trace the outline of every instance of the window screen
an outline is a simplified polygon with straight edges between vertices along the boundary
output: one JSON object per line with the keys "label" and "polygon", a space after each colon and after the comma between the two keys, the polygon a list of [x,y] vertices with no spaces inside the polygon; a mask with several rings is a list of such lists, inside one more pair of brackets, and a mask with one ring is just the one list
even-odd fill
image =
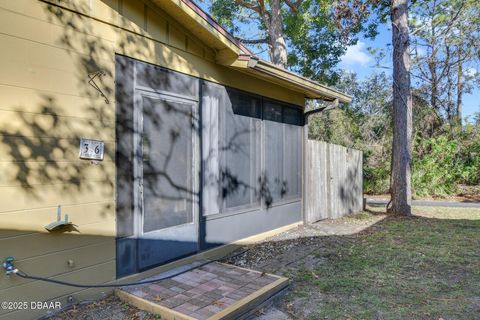
{"label": "window screen", "polygon": [[222,133],[220,141],[221,175],[221,193],[224,201],[223,207],[227,209],[256,205],[256,199],[257,179],[260,169],[260,125],[261,101],[256,97],[232,90],[225,90],[226,96],[225,103],[220,113]]}
{"label": "window screen", "polygon": [[303,126],[304,122],[303,113],[303,111],[297,108],[293,107],[289,107],[285,106],[283,109],[283,122],[289,124],[299,126]]}
{"label": "window screen", "polygon": [[[258,204],[257,193],[257,187],[260,171],[261,142],[260,138],[261,128],[261,98],[217,85],[206,83],[203,89],[202,110],[204,174],[204,209],[206,214],[214,214],[228,210],[254,206]],[[216,204],[206,203],[208,201],[216,201]]]}
{"label": "window screen", "polygon": [[143,121],[142,144],[143,172],[143,202],[144,220],[143,231],[147,232],[160,229],[192,222],[192,131],[192,104],[147,97],[143,97]]}
{"label": "window screen", "polygon": [[266,193],[271,194],[271,200],[275,201],[297,198],[301,195],[301,163],[302,141],[302,130],[303,116],[300,110],[293,107],[286,106],[272,102],[268,102],[264,104],[265,152],[264,169],[265,173],[264,177],[267,188]]}
{"label": "window screen", "polygon": [[220,204],[221,200],[220,193],[220,184],[219,139],[220,134],[219,119],[219,111],[224,102],[225,97],[224,92],[224,87],[208,83],[204,83],[202,87],[201,121],[202,137],[202,160],[203,190],[202,194],[203,200],[203,214],[208,215],[220,213]]}
{"label": "window screen", "polygon": [[284,144],[283,139],[284,135],[283,133],[284,127],[282,123],[270,121],[265,121],[264,125],[265,131],[265,173],[264,178],[268,189],[264,191],[271,196],[273,201],[279,200],[284,197],[287,182],[283,179],[284,156],[284,150],[283,152]]}
{"label": "window screen", "polygon": [[176,72],[174,72],[158,66],[148,64],[143,62],[137,61],[135,65],[137,86],[149,88],[155,91],[162,92],[162,91],[190,97],[196,99],[198,96],[198,82],[196,78]]}
{"label": "window screen", "polygon": [[234,114],[249,117],[261,119],[261,99],[257,97],[250,95],[244,93],[237,90],[231,89],[227,89],[228,99],[231,105],[232,110]]}
{"label": "window screen", "polygon": [[284,154],[283,179],[287,182],[286,186],[285,195],[286,198],[291,198],[300,196],[301,192],[301,177],[302,133],[302,127],[288,124],[284,124]]}
{"label": "window screen", "polygon": [[258,206],[262,197],[268,206],[272,202],[301,197],[301,164],[303,115],[301,110],[295,107],[211,83],[204,83],[202,93],[203,184],[203,192],[204,214],[208,215]]}
{"label": "window screen", "polygon": [[263,119],[266,120],[274,121],[278,122],[282,122],[283,117],[282,113],[282,109],[281,105],[273,103],[273,102],[266,101],[264,102],[263,111]]}

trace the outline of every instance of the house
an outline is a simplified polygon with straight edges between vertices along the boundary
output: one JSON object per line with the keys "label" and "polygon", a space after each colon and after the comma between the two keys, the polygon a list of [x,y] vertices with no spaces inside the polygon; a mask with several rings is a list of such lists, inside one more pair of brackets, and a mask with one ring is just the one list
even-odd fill
{"label": "house", "polygon": [[[303,115],[306,98],[350,102],[349,96],[259,59],[189,0],[41,0],[0,1],[0,65],[0,259],[13,256],[17,268],[31,275],[84,284],[110,284],[136,280],[194,259],[212,257],[232,249],[231,243],[285,229],[302,222],[302,166],[305,135]],[[105,288],[78,288],[2,275],[0,279],[0,296],[7,301],[58,301],[63,304],[100,297],[110,292]],[[1,309],[0,319],[27,319],[46,314],[49,310],[28,308],[24,310]]]}

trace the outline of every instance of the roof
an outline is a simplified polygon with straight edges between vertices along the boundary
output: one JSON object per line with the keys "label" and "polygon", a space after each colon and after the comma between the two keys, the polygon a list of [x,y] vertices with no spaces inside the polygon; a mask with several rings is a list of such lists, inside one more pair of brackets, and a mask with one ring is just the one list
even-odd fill
{"label": "roof", "polygon": [[183,26],[191,31],[204,42],[216,50],[216,60],[219,64],[236,69],[240,71],[304,94],[307,98],[331,101],[336,100],[343,103],[351,103],[352,97],[337,90],[282,68],[257,57],[245,46],[221,26],[209,15],[191,0],[152,0],[155,4],[164,10],[174,18],[182,22]]}

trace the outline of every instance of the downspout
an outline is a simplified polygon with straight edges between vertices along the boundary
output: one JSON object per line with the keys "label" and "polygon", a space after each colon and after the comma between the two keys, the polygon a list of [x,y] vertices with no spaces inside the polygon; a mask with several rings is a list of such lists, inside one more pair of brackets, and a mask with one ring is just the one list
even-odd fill
{"label": "downspout", "polygon": [[313,109],[308,111],[304,113],[304,119],[303,146],[302,159],[303,157],[302,176],[302,204],[303,224],[308,223],[307,219],[306,204],[308,199],[307,190],[307,177],[306,179],[308,160],[307,148],[308,134],[308,125],[309,117],[312,115],[337,108],[339,104],[339,100],[335,99],[328,105],[322,108]]}

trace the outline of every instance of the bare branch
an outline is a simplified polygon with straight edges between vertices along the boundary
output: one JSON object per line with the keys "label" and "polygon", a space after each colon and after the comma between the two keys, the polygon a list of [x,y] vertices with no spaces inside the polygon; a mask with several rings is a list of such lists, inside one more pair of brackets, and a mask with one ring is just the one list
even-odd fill
{"label": "bare branch", "polygon": [[304,1],[302,0],[298,0],[294,2],[293,2],[289,0],[284,0],[288,7],[290,7],[291,11],[295,13],[298,12],[298,9],[301,4]]}
{"label": "bare branch", "polygon": [[257,44],[268,43],[268,37],[257,39],[243,39],[236,37],[235,37],[236,39],[245,44]]}

